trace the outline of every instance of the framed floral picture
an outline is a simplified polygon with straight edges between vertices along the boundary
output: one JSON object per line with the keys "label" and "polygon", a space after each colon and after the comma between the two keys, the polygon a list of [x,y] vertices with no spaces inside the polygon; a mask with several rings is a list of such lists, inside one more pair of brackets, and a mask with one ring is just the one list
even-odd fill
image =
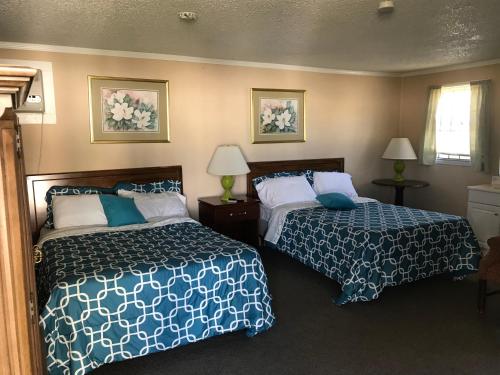
{"label": "framed floral picture", "polygon": [[251,105],[252,143],[305,142],[305,90],[291,90],[269,89],[253,88],[251,91]]}
{"label": "framed floral picture", "polygon": [[88,76],[91,138],[91,143],[128,143],[169,142],[168,84],[166,80],[154,80],[90,76]]}

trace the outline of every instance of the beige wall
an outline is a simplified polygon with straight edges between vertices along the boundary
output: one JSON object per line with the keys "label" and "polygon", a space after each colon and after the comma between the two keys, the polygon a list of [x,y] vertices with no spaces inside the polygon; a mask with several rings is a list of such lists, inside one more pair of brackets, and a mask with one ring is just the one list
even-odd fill
{"label": "beige wall", "polygon": [[[491,173],[498,176],[498,166],[500,142],[500,86],[496,83],[500,81],[500,64],[471,69],[459,70],[421,76],[402,78],[401,103],[400,136],[408,137],[417,151],[423,134],[426,114],[428,89],[432,85],[442,85],[467,81],[491,79],[493,83],[492,87],[491,114]],[[465,186],[487,183],[491,182],[491,175],[475,172],[469,167],[445,165],[425,166],[419,166],[415,161],[408,164],[406,175],[415,178],[429,181],[431,186],[421,190],[408,191],[405,198],[408,204],[417,207],[462,215],[466,214],[467,191]]]}
{"label": "beige wall", "polygon": [[[386,175],[391,163],[379,159],[390,138],[396,134],[399,120],[400,78],[395,78],[340,75],[177,62],[133,59],[99,56],[4,50],[0,50],[0,58],[52,61],[53,65],[57,118],[57,124],[44,126],[40,162],[41,127],[36,125],[27,125],[23,127],[27,173],[35,173],[169,165],[179,164],[183,166],[185,189],[191,213],[197,215],[197,197],[221,193],[218,178],[207,174],[205,169],[216,146],[227,143],[239,144],[248,161],[333,157],[345,157],[347,171],[351,173],[360,193],[384,199],[391,197],[390,191],[374,187],[370,183],[371,179]],[[170,81],[170,94],[171,144],[90,144],[87,81],[87,75],[166,79]],[[250,141],[250,91],[252,87],[306,89],[307,142],[303,143],[252,145]],[[245,193],[244,176],[238,176],[235,188],[236,192]]]}

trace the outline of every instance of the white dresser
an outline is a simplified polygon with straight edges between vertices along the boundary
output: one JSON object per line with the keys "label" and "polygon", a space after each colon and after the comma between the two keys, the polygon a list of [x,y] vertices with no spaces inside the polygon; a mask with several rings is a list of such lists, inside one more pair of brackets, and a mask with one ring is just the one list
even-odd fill
{"label": "white dresser", "polygon": [[488,247],[486,242],[489,238],[500,235],[500,187],[493,187],[493,185],[479,185],[475,186],[468,186],[468,204],[467,217],[472,227],[482,249],[486,250]]}

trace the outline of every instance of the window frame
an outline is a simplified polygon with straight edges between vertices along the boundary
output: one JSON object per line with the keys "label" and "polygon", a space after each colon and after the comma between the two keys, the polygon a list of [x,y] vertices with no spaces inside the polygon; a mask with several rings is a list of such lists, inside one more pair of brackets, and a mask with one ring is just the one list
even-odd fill
{"label": "window frame", "polygon": [[460,166],[469,167],[472,165],[470,160],[452,159],[440,158],[436,157],[435,163],[441,165],[449,165]]}

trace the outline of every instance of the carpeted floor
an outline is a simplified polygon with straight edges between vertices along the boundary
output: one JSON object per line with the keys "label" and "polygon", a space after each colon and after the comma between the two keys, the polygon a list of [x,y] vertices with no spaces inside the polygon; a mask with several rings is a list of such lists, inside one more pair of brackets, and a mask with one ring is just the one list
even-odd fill
{"label": "carpeted floor", "polygon": [[101,367],[92,374],[135,374],[197,374],[441,374],[500,374],[500,296],[491,297],[488,301],[486,314],[480,317],[476,311],[476,283],[472,279],[456,282],[444,277],[421,281],[408,285],[386,289],[376,302],[351,304],[340,308],[332,304],[332,296],[340,290],[336,283],[280,253],[266,249],[261,251],[268,276],[277,323],[267,332],[248,339],[243,331],[225,335],[164,352]]}

